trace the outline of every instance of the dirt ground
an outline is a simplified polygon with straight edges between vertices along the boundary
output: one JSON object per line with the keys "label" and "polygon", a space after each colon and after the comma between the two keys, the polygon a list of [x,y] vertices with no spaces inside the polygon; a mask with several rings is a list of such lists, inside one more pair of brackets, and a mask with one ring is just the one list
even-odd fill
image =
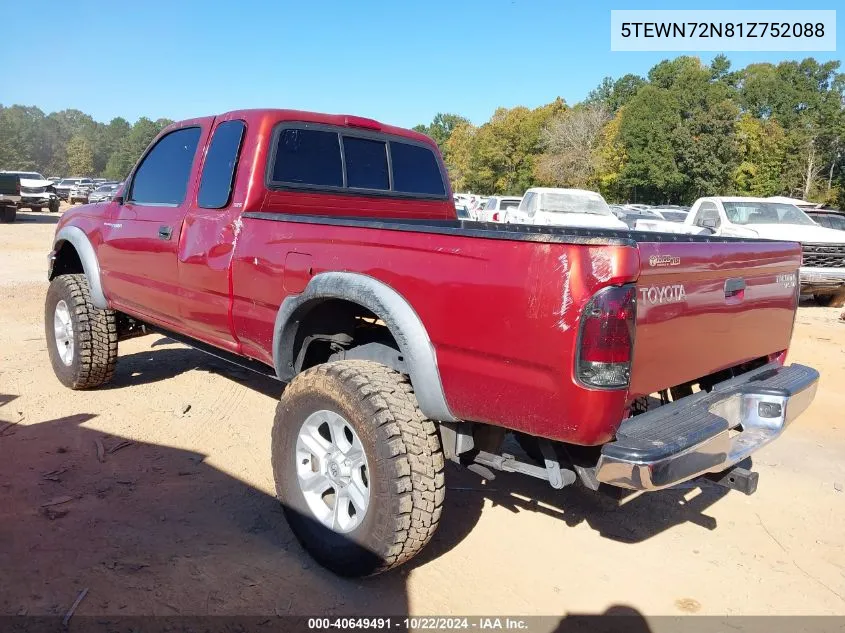
{"label": "dirt ground", "polygon": [[754,463],[761,476],[758,492],[749,497],[711,485],[670,490],[617,501],[573,487],[557,492],[529,478],[503,475],[486,484],[473,474],[449,468],[446,505],[439,532],[423,554],[402,570],[364,581],[341,580],[314,564],[295,541],[276,502],[269,460],[270,427],[281,386],[154,335],[121,343],[117,373],[110,387],[89,393],[65,390],[54,377],[46,353],[43,325],[46,259],[57,215],[21,212],[18,223],[0,226],[0,614],[64,614],[83,588],[89,591],[75,613],[80,615],[269,614],[596,614],[621,605],[649,617],[664,614],[845,614],[845,324],[836,323],[839,310],[805,306],[800,309],[790,361],[811,364],[823,373],[815,404],[776,442],[759,453]]}

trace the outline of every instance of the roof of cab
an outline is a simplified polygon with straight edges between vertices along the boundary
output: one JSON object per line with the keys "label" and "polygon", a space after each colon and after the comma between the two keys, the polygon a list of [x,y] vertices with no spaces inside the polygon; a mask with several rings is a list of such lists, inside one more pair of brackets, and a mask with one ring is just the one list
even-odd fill
{"label": "roof of cab", "polygon": [[538,193],[575,193],[588,194],[597,197],[601,197],[601,194],[597,192],[588,190],[573,188],[537,187],[531,187],[527,191]]}
{"label": "roof of cab", "polygon": [[239,118],[250,121],[262,120],[307,122],[380,132],[422,141],[436,146],[435,142],[430,137],[412,130],[386,124],[370,118],[347,114],[331,114],[289,109],[261,108],[263,109],[242,109],[221,113],[217,118],[234,119]]}

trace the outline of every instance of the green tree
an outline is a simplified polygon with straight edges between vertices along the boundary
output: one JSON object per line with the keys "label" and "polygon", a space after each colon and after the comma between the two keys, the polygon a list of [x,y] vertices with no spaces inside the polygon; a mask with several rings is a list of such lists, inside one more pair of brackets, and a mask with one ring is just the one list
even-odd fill
{"label": "green tree", "polygon": [[70,174],[77,176],[89,176],[93,175],[94,163],[93,151],[89,142],[84,136],[74,136],[67,144],[66,148],[67,156],[67,163]]}
{"label": "green tree", "polygon": [[639,88],[646,84],[646,80],[640,76],[632,74],[627,74],[615,81],[610,77],[605,77],[599,86],[589,93],[585,101],[586,105],[601,105],[611,113],[615,113],[633,98]]}
{"label": "green tree", "polygon": [[533,110],[521,106],[510,109],[500,108],[494,113],[490,121],[479,128],[474,138],[474,145],[470,162],[470,172],[467,177],[467,185],[471,190],[484,193],[520,194],[534,184],[534,164],[541,151],[540,140],[541,131],[551,118],[560,115],[567,109],[561,98],[552,103]]}
{"label": "green tree", "polygon": [[454,130],[457,126],[462,125],[469,124],[469,120],[456,114],[442,113],[437,113],[429,126],[422,125],[418,125],[413,128],[414,130],[429,136],[436,142],[442,151]]}
{"label": "green tree", "polygon": [[448,170],[453,191],[465,191],[469,188],[468,183],[471,172],[471,164],[477,130],[471,123],[459,123],[452,131],[443,149],[444,160]]}
{"label": "green tree", "polygon": [[108,159],[105,170],[106,177],[122,180],[127,177],[130,171],[149,145],[158,134],[171,121],[164,119],[160,119],[154,122],[145,117],[141,117],[132,127],[128,134],[122,138],[116,149]]}
{"label": "green tree", "polygon": [[782,179],[786,150],[786,136],[782,127],[773,119],[759,119],[748,113],[744,113],[737,124],[737,146],[739,157],[739,163],[735,169],[733,179],[734,191],[740,195],[767,197],[780,194],[784,189]]}

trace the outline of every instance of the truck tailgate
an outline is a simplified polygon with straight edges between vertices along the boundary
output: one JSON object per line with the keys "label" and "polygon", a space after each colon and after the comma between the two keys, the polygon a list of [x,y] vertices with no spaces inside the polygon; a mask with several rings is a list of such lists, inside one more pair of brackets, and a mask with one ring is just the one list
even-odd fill
{"label": "truck tailgate", "polygon": [[791,336],[798,299],[796,274],[801,262],[801,247],[795,243],[757,241],[697,243],[651,242],[639,242],[641,270],[637,283],[637,320],[630,391],[631,397],[645,395],[690,381],[744,362],[786,350]]}

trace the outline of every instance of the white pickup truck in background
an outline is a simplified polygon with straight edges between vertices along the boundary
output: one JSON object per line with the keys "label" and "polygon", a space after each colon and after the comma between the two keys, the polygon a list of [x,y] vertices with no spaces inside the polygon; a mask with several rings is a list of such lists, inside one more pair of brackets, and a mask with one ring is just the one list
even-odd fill
{"label": "white pickup truck in background", "polygon": [[517,208],[508,210],[506,223],[618,229],[628,231],[628,226],[614,215],[605,200],[599,193],[578,189],[546,188],[530,188],[526,192]]}
{"label": "white pickup truck in background", "polygon": [[738,197],[705,197],[697,200],[693,205],[685,222],[681,225],[683,232],[692,233],[708,232],[719,236],[792,241],[801,243],[803,251],[803,262],[800,272],[801,294],[813,295],[818,304],[841,307],[845,301],[845,236],[844,232],[820,226],[795,205],[760,198]]}

